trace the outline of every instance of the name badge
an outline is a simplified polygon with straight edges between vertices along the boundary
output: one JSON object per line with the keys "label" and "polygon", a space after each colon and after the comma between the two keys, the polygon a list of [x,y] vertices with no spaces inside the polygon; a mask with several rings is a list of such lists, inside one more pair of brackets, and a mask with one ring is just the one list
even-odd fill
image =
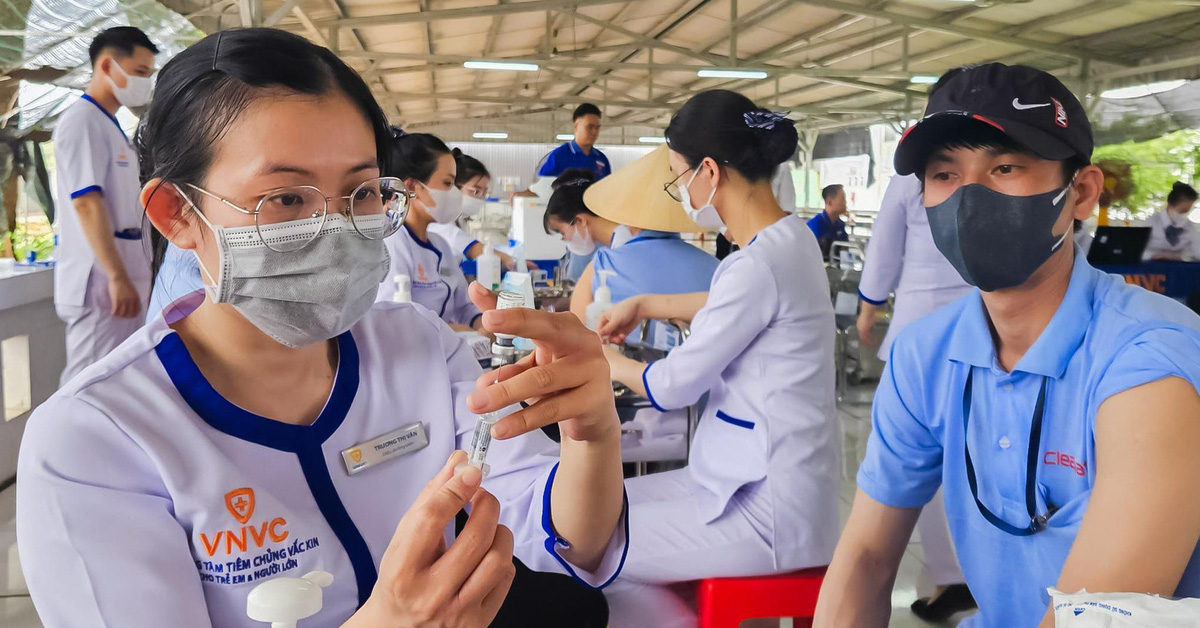
{"label": "name badge", "polygon": [[429,442],[423,424],[418,422],[400,428],[341,451],[348,475],[354,475],[366,469],[392,460],[400,456],[418,451],[426,447]]}

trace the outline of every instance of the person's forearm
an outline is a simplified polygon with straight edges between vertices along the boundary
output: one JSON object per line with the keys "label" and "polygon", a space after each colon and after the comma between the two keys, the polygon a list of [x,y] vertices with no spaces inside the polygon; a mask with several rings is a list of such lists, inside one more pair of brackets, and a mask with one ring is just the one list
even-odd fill
{"label": "person's forearm", "polygon": [[620,448],[620,424],[614,413],[609,433],[601,439],[589,441],[576,441],[563,434],[561,445],[561,459],[551,492],[551,512],[554,529],[559,536],[571,545],[560,553],[568,560],[586,571],[595,571],[600,565],[622,513],[624,489]]}
{"label": "person's forearm", "polygon": [[109,220],[100,192],[91,192],[72,200],[72,204],[79,217],[80,225],[98,263],[109,279],[124,279],[128,277],[126,269],[116,249],[114,231]]}
{"label": "person's forearm", "polygon": [[642,376],[648,364],[626,357],[613,355],[609,360],[612,380],[622,384],[638,395],[645,397],[646,391]]}
{"label": "person's forearm", "polygon": [[476,259],[482,255],[484,248],[483,243],[476,241],[467,247],[464,253],[466,258],[471,259]]}
{"label": "person's forearm", "polygon": [[677,319],[690,322],[707,301],[708,295],[707,291],[694,293],[667,295],[644,295],[639,297],[638,311],[642,319],[669,320]]}
{"label": "person's forearm", "polygon": [[[839,556],[836,552],[833,562],[826,575],[820,593],[820,604],[813,624],[815,628],[836,628],[844,626],[854,626],[868,628],[888,626],[891,609],[890,596],[894,583],[895,573],[863,551],[853,556]],[[843,549],[839,546],[838,553]]]}

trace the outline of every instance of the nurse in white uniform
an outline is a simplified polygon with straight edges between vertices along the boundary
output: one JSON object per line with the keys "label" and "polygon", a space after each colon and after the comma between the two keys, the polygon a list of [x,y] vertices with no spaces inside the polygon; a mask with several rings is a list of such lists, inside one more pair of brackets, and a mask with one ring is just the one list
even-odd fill
{"label": "nurse in white uniform", "polygon": [[[893,315],[878,353],[879,359],[887,361],[893,339],[904,327],[960,298],[971,289],[936,247],[929,225],[920,180],[914,175],[893,177],[887,187],[873,226],[859,288],[861,307],[858,323],[859,337],[868,344],[879,339],[872,337],[880,306],[886,305],[889,295],[895,294]],[[918,616],[931,621],[942,621],[957,612],[974,606],[954,550],[940,493],[923,509],[917,524],[928,577],[937,588],[933,596],[915,601],[912,609]]]}
{"label": "nurse in white uniform", "polygon": [[379,301],[391,301],[396,293],[395,277],[406,274],[410,280],[412,301],[422,305],[434,312],[457,331],[481,330],[480,311],[468,298],[467,283],[459,265],[460,259],[448,242],[430,230],[432,223],[451,224],[460,216],[464,194],[455,186],[456,164],[450,149],[438,137],[428,134],[409,134],[392,126],[391,157],[391,175],[402,180],[412,196],[411,208],[401,229],[386,240],[391,269],[378,294]]}
{"label": "nurse in white uniform", "polygon": [[1176,182],[1167,198],[1167,208],[1153,215],[1146,223],[1152,230],[1143,258],[1149,260],[1194,261],[1200,258],[1200,231],[1189,217],[1198,197],[1197,191],[1189,185],[1181,182]]}
{"label": "nurse in white uniform", "polygon": [[[32,599],[47,626],[109,626],[127,628],[261,626],[247,618],[247,594],[265,580],[323,570],[334,575],[320,613],[299,623],[304,628],[343,626],[487,626],[507,594],[515,555],[532,568],[568,573],[599,587],[617,575],[626,547],[617,419],[600,344],[573,316],[522,310],[487,313],[488,328],[532,338],[539,347],[536,356],[496,374],[481,375],[471,352],[436,315],[418,304],[373,304],[388,263],[382,238],[398,227],[407,203],[379,175],[378,155],[389,144],[387,121],[363,80],[333,54],[285,31],[240,28],[208,37],[176,56],[163,70],[138,143],[148,176],[141,198],[157,231],[199,258],[208,288],[178,302],[34,411],[21,446],[17,506],[19,550]],[[540,400],[495,424],[486,481],[476,467],[457,468],[479,413],[500,410],[532,396]],[[561,459],[537,427],[557,421],[562,431]],[[472,513],[460,536],[451,538],[453,517],[465,505]],[[495,302],[481,287],[472,296],[486,310]]]}
{"label": "nurse in white uniform", "polygon": [[85,93],[63,113],[53,135],[56,165],[57,200],[64,209],[58,213],[55,282],[55,310],[66,325],[67,363],[60,380],[64,383],[110,351],[142,326],[142,313],[150,293],[150,257],[142,236],[139,196],[139,164],[134,148],[114,116],[121,106],[138,107],[148,101],[157,48],[143,32],[133,27],[116,27],[98,34],[89,49],[93,75]]}
{"label": "nurse in white uniform", "polygon": [[743,248],[720,263],[708,292],[685,295],[643,295],[623,301],[602,318],[599,334],[617,343],[641,320],[679,318],[691,321],[691,337],[662,360],[648,365],[609,352],[613,378],[647,397],[660,410],[683,408],[709,395],[685,469],[628,480],[632,549],[621,578],[608,592],[614,626],[689,626],[694,621],[691,608],[659,586],[710,577],[768,574],[828,564],[838,535],[837,480],[833,352],[834,316],[817,240],[799,216],[783,211],[771,190],[770,177],[795,148],[798,136],[791,120],[759,108],[741,94],[715,89],[696,95],[676,114],[665,132],[676,183],[669,188],[698,226],[725,230]]}

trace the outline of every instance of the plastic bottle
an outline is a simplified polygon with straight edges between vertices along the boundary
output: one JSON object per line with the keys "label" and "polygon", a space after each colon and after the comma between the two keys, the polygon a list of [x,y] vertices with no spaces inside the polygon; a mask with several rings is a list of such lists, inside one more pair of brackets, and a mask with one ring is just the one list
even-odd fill
{"label": "plastic bottle", "polygon": [[412,301],[411,290],[411,279],[409,275],[405,274],[397,274],[393,279],[396,285],[396,291],[392,298],[392,302],[403,303],[407,303]]}
{"label": "plastic bottle", "polygon": [[322,571],[313,571],[300,578],[282,577],[269,580],[258,585],[249,593],[247,600],[247,616],[254,621],[270,623],[273,628],[295,628],[298,621],[316,615],[323,607],[323,594],[322,589],[331,585],[333,581],[332,574]]}
{"label": "plastic bottle", "polygon": [[489,290],[496,291],[500,289],[501,281],[501,262],[493,247],[489,242],[484,242],[484,252],[476,259],[477,267],[477,281]]}
{"label": "plastic bottle", "polygon": [[608,277],[617,274],[613,271],[601,270],[596,273],[599,277],[600,287],[595,290],[593,302],[587,306],[585,315],[587,327],[594,331],[598,328],[601,316],[606,312],[613,307],[611,290],[607,286]]}

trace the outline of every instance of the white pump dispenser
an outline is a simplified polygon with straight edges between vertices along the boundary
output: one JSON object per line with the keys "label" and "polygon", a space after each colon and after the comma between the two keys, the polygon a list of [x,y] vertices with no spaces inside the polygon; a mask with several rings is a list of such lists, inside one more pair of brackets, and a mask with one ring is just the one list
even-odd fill
{"label": "white pump dispenser", "polygon": [[478,282],[488,289],[494,292],[500,290],[501,286],[501,279],[502,271],[500,258],[496,253],[490,241],[485,240],[483,248],[483,252],[476,260],[477,267],[476,276]]}
{"label": "white pump dispenser", "polygon": [[271,579],[256,586],[247,597],[247,616],[254,621],[270,623],[272,628],[296,628],[298,621],[315,615],[323,608],[323,588],[333,584],[333,575],[324,571],[313,571],[300,578],[282,577]]}
{"label": "white pump dispenser", "polygon": [[404,303],[412,302],[411,287],[411,277],[406,274],[397,274],[393,279],[396,285],[396,291],[392,298],[393,302]]}
{"label": "white pump dispenser", "polygon": [[613,307],[611,290],[607,286],[608,277],[615,275],[615,271],[601,270],[595,273],[599,277],[600,287],[595,290],[593,302],[587,306],[585,315],[587,327],[595,332],[599,324],[600,317],[606,312]]}

